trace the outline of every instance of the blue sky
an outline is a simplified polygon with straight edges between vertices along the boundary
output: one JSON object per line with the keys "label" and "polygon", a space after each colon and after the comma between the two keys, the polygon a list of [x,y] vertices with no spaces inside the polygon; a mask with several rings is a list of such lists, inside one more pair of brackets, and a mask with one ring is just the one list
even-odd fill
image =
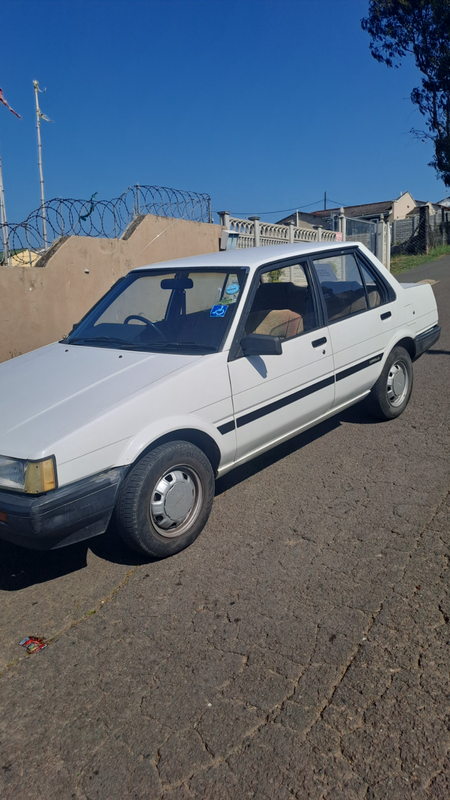
{"label": "blue sky", "polygon": [[23,116],[21,121],[0,105],[0,144],[7,216],[9,222],[20,222],[40,204],[34,105],[33,78],[48,90],[40,98],[42,111],[54,121],[41,124],[46,199],[59,197],[111,199],[134,183],[157,185],[209,193],[214,211],[225,209],[242,216],[260,213],[263,219],[275,221],[288,209],[316,210],[323,207],[323,198],[347,205],[395,198],[408,189],[416,199],[438,201],[447,193],[428,165],[433,149],[411,137],[410,129],[424,127],[408,96],[421,77],[410,60],[396,71],[378,63],[370,56],[368,35],[360,28],[360,20],[367,12],[368,0],[3,0],[0,85],[9,104]]}

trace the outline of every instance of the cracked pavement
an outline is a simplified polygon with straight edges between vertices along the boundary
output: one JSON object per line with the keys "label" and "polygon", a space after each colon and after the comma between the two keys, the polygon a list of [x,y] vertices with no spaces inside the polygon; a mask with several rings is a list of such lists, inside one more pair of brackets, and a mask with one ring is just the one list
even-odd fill
{"label": "cracked pavement", "polygon": [[[115,534],[52,553],[30,553],[0,541],[1,640],[0,791],[1,800],[36,797],[85,800],[222,800],[241,798],[264,800],[446,800],[450,795],[450,598],[448,565],[450,538],[450,416],[449,411],[450,277],[440,275],[434,287],[443,329],[440,341],[414,365],[415,386],[409,407],[398,420],[382,424],[371,419],[361,405],[349,410],[219,480],[211,519],[195,545],[167,561],[147,563],[123,547]],[[17,643],[27,635],[45,636],[50,646],[30,656]],[[433,264],[422,277],[433,277]]]}

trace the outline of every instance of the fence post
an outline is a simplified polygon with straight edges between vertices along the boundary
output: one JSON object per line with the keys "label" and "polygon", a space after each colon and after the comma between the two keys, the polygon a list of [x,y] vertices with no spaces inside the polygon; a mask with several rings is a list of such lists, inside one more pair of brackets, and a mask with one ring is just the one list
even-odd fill
{"label": "fence post", "polygon": [[346,241],[346,220],[343,207],[340,208],[339,221],[339,230],[342,234],[342,241]]}
{"label": "fence post", "polygon": [[28,256],[29,260],[29,265],[31,268],[32,264],[31,253],[29,239],[28,230],[28,226],[25,226],[25,230],[27,243]]}
{"label": "fence post", "polygon": [[230,230],[230,212],[226,211],[220,211],[219,213],[218,211],[219,220],[219,224],[223,226],[226,230]]}
{"label": "fence post", "polygon": [[136,208],[137,214],[139,217],[140,213],[140,189],[139,184],[136,184]]}
{"label": "fence post", "polygon": [[383,263],[383,223],[380,219],[376,223],[376,245],[375,250],[376,250],[375,254],[378,259]]}
{"label": "fence post", "polygon": [[390,225],[388,221],[387,223],[383,223],[384,227],[385,251],[386,256],[385,257],[385,261],[383,261],[384,265],[390,273],[390,264],[391,246]]}
{"label": "fence post", "polygon": [[317,231],[317,241],[322,241],[322,238],[323,226],[318,226]]}
{"label": "fence post", "polygon": [[422,252],[428,255],[430,243],[429,218],[429,210],[428,206],[421,206],[419,209],[419,237],[423,244],[423,248]]}
{"label": "fence post", "polygon": [[254,222],[254,246],[256,247],[260,246],[260,228],[259,223],[260,217],[258,216],[250,216],[249,220]]}
{"label": "fence post", "polygon": [[292,220],[288,223],[289,231],[288,229],[289,238],[289,242],[290,244],[294,243],[294,221]]}

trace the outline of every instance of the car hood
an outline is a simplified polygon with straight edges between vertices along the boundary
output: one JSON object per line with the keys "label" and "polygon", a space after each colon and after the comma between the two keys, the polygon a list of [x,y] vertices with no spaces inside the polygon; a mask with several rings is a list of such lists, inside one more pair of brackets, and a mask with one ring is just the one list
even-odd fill
{"label": "car hood", "polygon": [[0,455],[26,458],[52,440],[56,439],[72,428],[102,413],[107,408],[157,381],[197,360],[200,356],[122,351],[114,349],[68,345],[56,343],[0,364]]}

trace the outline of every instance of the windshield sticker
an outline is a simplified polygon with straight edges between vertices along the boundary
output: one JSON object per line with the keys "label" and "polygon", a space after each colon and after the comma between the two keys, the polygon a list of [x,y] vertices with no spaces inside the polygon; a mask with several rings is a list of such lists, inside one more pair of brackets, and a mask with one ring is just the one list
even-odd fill
{"label": "windshield sticker", "polygon": [[210,313],[210,317],[220,318],[224,317],[228,307],[227,305],[218,304],[213,306]]}
{"label": "windshield sticker", "polygon": [[229,285],[226,289],[226,294],[231,295],[233,295],[239,292],[240,287],[238,283],[234,283]]}

